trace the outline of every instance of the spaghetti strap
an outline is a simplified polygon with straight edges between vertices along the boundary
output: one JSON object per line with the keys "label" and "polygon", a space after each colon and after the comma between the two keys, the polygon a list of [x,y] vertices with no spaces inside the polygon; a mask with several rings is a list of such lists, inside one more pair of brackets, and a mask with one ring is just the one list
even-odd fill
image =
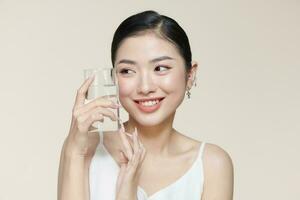
{"label": "spaghetti strap", "polygon": [[104,134],[102,130],[101,129],[100,125],[98,125],[98,130],[100,138],[100,144],[103,145],[103,134]]}
{"label": "spaghetti strap", "polygon": [[202,142],[201,145],[199,155],[201,158],[204,150],[204,148],[206,143],[204,142]]}

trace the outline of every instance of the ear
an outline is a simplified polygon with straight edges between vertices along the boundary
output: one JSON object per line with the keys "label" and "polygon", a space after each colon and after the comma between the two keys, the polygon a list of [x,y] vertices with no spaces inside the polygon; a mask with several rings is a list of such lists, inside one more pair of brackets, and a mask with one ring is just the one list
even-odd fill
{"label": "ear", "polygon": [[192,61],[191,63],[191,67],[189,71],[188,70],[187,78],[187,82],[186,89],[189,90],[191,89],[195,81],[197,69],[198,69],[198,63],[196,61]]}

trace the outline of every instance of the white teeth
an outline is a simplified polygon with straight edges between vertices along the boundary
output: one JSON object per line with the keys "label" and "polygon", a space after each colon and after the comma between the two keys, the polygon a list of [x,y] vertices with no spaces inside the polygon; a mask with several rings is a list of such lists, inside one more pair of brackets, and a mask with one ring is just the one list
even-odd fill
{"label": "white teeth", "polygon": [[144,106],[152,106],[158,103],[160,101],[158,100],[153,100],[155,101],[150,101],[138,102]]}

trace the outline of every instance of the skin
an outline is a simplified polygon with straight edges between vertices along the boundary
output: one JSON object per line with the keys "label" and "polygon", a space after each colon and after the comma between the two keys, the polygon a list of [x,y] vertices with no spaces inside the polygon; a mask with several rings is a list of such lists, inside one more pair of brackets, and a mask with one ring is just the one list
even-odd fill
{"label": "skin", "polygon": [[[119,86],[119,92],[121,104],[129,114],[129,119],[125,124],[125,129],[129,132],[133,132],[133,127],[137,128],[140,140],[145,147],[147,152],[146,157],[140,170],[143,170],[143,175],[140,176],[139,185],[143,186],[149,196],[175,181],[179,177],[159,181],[157,173],[157,168],[162,171],[167,170],[162,175],[168,174],[168,170],[175,174],[183,175],[186,170],[192,165],[198,148],[187,148],[189,147],[199,145],[199,142],[184,136],[173,128],[173,122],[176,110],[183,100],[186,92],[192,87],[198,65],[193,61],[191,69],[188,73],[184,66],[184,60],[174,45],[168,41],[160,37],[154,33],[148,33],[128,38],[123,41],[117,52],[115,64]],[[233,169],[232,162],[229,155],[221,148],[213,144],[207,144],[205,149],[204,158],[205,179],[204,188],[202,199],[207,200],[218,199],[231,200],[233,195]],[[148,97],[165,97],[159,110],[151,114],[141,112],[137,107],[133,100]],[[186,157],[182,156],[178,161],[182,167],[173,171],[168,167],[165,164],[162,160],[175,160],[174,156],[180,157],[186,150]],[[163,59],[159,61],[153,62],[154,58],[158,58],[167,56],[173,59]],[[150,166],[154,163],[158,166],[153,173]],[[187,161],[186,167],[182,163],[183,160]],[[155,177],[152,182],[150,177]]]}
{"label": "skin", "polygon": [[[141,36],[126,38],[118,49],[115,64],[119,85],[119,92],[121,104],[129,114],[129,120],[125,124],[127,132],[132,132],[134,127],[137,127],[141,140],[147,150],[147,155],[168,155],[172,133],[175,131],[172,126],[176,110],[183,100],[187,89],[191,88],[196,72],[197,64],[193,63],[192,69],[187,83],[185,76],[186,73],[183,60],[174,45],[159,37],[154,34],[149,33]],[[140,112],[133,99],[145,98],[149,97],[165,97],[159,110],[151,114]],[[167,55],[173,59],[165,59],[161,61],[152,63],[151,60]],[[119,63],[123,60],[135,61],[135,64]]]}
{"label": "skin", "polygon": [[[119,91],[121,104],[129,114],[129,120],[124,123],[124,128],[119,130],[119,134],[104,134],[104,144],[121,169],[117,181],[117,200],[135,200],[138,185],[150,196],[179,179],[192,165],[197,155],[201,142],[188,137],[173,128],[173,122],[176,110],[183,101],[186,91],[192,87],[198,66],[196,62],[192,62],[191,70],[187,72],[184,65],[184,61],[174,45],[168,41],[150,32],[136,36],[132,36],[124,40],[118,49],[115,62],[116,74],[119,85]],[[62,149],[59,171],[58,184],[58,200],[89,200],[88,170],[96,148],[99,142],[99,135],[91,128],[91,124],[96,121],[103,121],[103,117],[108,117],[112,120],[116,120],[116,116],[107,108],[113,109],[118,107],[113,102],[105,98],[99,97],[85,105],[84,101],[87,91],[93,79],[86,80],[78,90],[72,113],[72,120],[70,130]],[[207,143],[205,147],[203,158],[205,182],[201,200],[231,200],[233,195],[233,166],[229,155],[221,148],[216,145]],[[137,108],[134,98],[165,97],[159,109],[152,113],[144,113]],[[152,61],[163,56],[167,56],[173,59],[164,59]]]}
{"label": "skin", "polygon": [[132,133],[132,138],[129,139],[128,140],[123,128],[120,132],[122,142],[125,147],[125,151],[120,151],[120,170],[119,175],[117,180],[116,193],[116,199],[124,200],[129,199],[127,200],[137,199],[136,192],[137,194],[137,188],[140,175],[140,168],[145,156],[146,151],[142,144],[139,140],[136,128],[133,134]]}
{"label": "skin", "polygon": [[[109,100],[105,97],[100,97],[88,103],[85,103],[85,99],[88,89],[94,79],[89,77],[78,90],[72,113],[72,118],[70,130],[62,148],[60,160],[58,180],[58,191],[57,196],[58,200],[86,200],[90,199],[89,192],[89,183],[88,179],[89,175],[89,167],[97,146],[99,143],[99,134],[90,126],[96,121],[103,121],[104,116],[116,121],[116,116],[107,108],[114,109],[119,108],[113,101]],[[136,190],[138,177],[139,177],[137,172],[145,156],[145,149],[139,141],[136,130],[130,139],[127,138],[125,130],[121,128],[118,135],[122,142],[122,146],[120,164],[120,172],[116,188],[117,194],[116,200],[131,200],[136,199]],[[131,184],[125,184],[129,182]]]}

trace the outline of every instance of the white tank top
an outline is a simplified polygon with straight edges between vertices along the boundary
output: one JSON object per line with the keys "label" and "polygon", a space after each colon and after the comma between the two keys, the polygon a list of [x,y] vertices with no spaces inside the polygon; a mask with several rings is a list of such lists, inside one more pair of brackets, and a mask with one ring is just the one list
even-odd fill
{"label": "white tank top", "polygon": [[[200,200],[202,194],[204,179],[204,173],[202,160],[202,156],[205,144],[204,142],[199,146],[198,154],[196,159],[192,165],[185,174],[178,179],[174,182],[149,196],[146,193],[139,185],[137,191],[137,196],[138,200]],[[116,194],[116,185],[117,179],[119,172],[119,166],[114,159],[110,154],[103,144],[103,134],[104,133],[100,132],[100,141],[98,145],[95,153],[91,162],[89,173],[90,200],[115,200]]]}

